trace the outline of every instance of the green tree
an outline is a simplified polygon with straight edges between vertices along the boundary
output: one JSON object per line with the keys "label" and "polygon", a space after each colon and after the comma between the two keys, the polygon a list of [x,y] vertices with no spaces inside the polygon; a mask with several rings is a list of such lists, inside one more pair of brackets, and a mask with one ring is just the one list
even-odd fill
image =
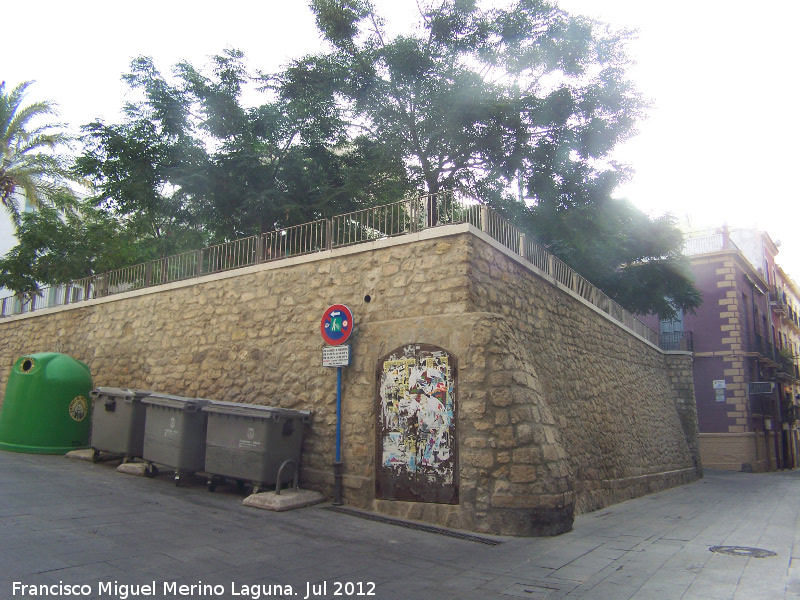
{"label": "green tree", "polygon": [[[270,76],[250,74],[240,51],[226,50],[223,54],[212,57],[212,73],[206,76],[187,63],[178,64],[177,71],[198,108],[199,127],[216,142],[206,172],[202,219],[219,238],[225,239],[256,234],[275,228],[314,220],[397,197],[407,189],[401,162],[384,158],[369,140],[348,138],[339,105],[306,82],[294,80],[291,94],[283,84],[288,80],[284,74]],[[246,85],[258,85],[266,102],[248,109],[242,105],[241,97]]]}
{"label": "green tree", "polygon": [[53,197],[52,202],[42,205],[35,211],[22,213],[17,231],[18,244],[0,259],[0,285],[24,296],[31,297],[40,291],[40,287],[78,280],[91,275],[142,262],[148,254],[147,246],[137,239],[111,215],[104,211],[96,209],[91,202],[78,200],[70,194]]}
{"label": "green tree", "polygon": [[[384,158],[370,140],[348,139],[337,107],[308,96],[292,98],[275,91],[280,77],[250,73],[240,50],[229,49],[211,59],[209,67],[201,70],[184,61],[175,65],[168,80],[147,56],[135,59],[124,79],[142,99],[125,107],[125,121],[120,124],[92,123],[84,128],[85,151],[77,160],[78,173],[95,183],[95,205],[111,213],[144,238],[151,238],[155,255],[173,253],[211,242],[221,242],[348,211],[363,205],[395,198],[407,188],[401,163]],[[259,88],[263,103],[253,107],[244,107],[242,97],[246,89]]]}
{"label": "green tree", "polygon": [[55,106],[51,102],[41,101],[22,106],[27,91],[33,82],[29,81],[20,84],[10,91],[6,92],[6,82],[0,82],[0,149],[2,153],[0,160],[0,200],[17,226],[20,222],[21,209],[19,202],[23,196],[34,206],[41,206],[68,189],[67,182],[74,179],[69,168],[68,160],[57,152],[61,147],[69,143],[70,137],[55,123],[42,124],[40,119],[57,116]]}
{"label": "green tree", "polygon": [[313,82],[316,96],[341,99],[343,114],[349,115],[351,127],[383,147],[383,155],[402,158],[409,178],[421,192],[453,190],[492,206],[535,235],[557,255],[629,309],[639,312],[658,311],[667,316],[672,311],[664,295],[686,310],[698,305],[699,298],[679,260],[681,237],[670,218],[653,221],[627,203],[612,200],[611,193],[630,172],[609,158],[616,144],[630,136],[647,105],[625,77],[627,31],[612,31],[598,22],[567,14],[545,0],[521,0],[505,9],[480,9],[474,0],[441,0],[421,6],[418,33],[389,37],[370,0],[310,0],[319,28],[331,46],[331,51],[297,61],[286,71],[285,94],[305,82]]}
{"label": "green tree", "polygon": [[135,239],[148,240],[152,258],[201,247],[206,238],[201,224],[196,219],[192,206],[196,199],[197,180],[208,159],[202,143],[196,137],[191,115],[191,100],[183,90],[167,81],[155,67],[150,58],[140,57],[131,62],[131,72],[123,77],[132,90],[141,94],[141,100],[127,103],[124,108],[125,120],[119,124],[107,124],[101,121],[91,123],[83,127],[83,152],[76,160],[76,172],[92,184],[93,194],[90,199],[97,208],[116,218]]}
{"label": "green tree", "polygon": [[552,252],[631,312],[639,314],[655,313],[664,318],[674,318],[676,307],[690,313],[702,303],[702,297],[694,285],[687,259],[682,255],[683,235],[672,216],[668,214],[653,220],[627,200],[604,197],[583,205],[566,208],[557,208],[547,203],[529,206],[516,203],[517,220]]}
{"label": "green tree", "polygon": [[508,9],[479,10],[472,0],[445,0],[421,9],[420,34],[388,38],[382,21],[368,0],[311,0],[319,28],[334,49],[326,55],[299,60],[290,70],[296,80],[313,80],[328,86],[330,93],[345,99],[352,123],[402,156],[412,179],[427,193],[458,189],[483,198],[495,196],[517,182],[544,173],[575,179],[580,172],[596,173],[595,161],[604,157],[615,143],[629,134],[642,108],[642,101],[622,75],[627,61],[623,48],[627,33],[609,33],[592,21],[568,15],[545,1],[523,0]]}

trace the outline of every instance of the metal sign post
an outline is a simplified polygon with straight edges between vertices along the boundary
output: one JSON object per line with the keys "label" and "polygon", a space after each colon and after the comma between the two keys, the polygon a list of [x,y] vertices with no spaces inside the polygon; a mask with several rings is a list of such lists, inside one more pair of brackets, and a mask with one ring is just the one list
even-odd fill
{"label": "metal sign post", "polygon": [[341,394],[342,372],[342,367],[337,367],[337,385],[336,408],[336,433],[334,471],[334,498],[332,504],[338,506],[343,505],[342,494],[343,472],[343,465],[341,459],[341,423],[342,419],[341,410]]}
{"label": "metal sign post", "polygon": [[325,342],[332,345],[323,348],[322,363],[324,367],[337,367],[336,408],[336,426],[335,459],[333,466],[334,476],[334,498],[332,504],[338,506],[343,504],[342,493],[343,465],[341,459],[341,425],[342,417],[341,413],[342,403],[341,397],[342,377],[342,367],[350,365],[351,357],[351,347],[344,344],[350,336],[354,327],[354,321],[351,311],[345,305],[333,305],[324,312],[320,327],[321,334]]}

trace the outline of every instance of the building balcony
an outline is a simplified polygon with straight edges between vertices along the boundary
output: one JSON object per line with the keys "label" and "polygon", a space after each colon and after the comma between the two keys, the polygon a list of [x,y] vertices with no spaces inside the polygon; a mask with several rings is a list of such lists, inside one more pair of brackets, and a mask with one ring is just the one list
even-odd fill
{"label": "building balcony", "polygon": [[800,413],[799,407],[792,404],[782,406],[781,411],[781,418],[782,422],[792,424],[798,420]]}
{"label": "building balcony", "polygon": [[685,256],[690,256],[699,255],[729,250],[735,250],[741,252],[734,242],[730,238],[728,234],[721,231],[712,235],[698,237],[688,238],[684,241],[684,246],[682,252]]}
{"label": "building balcony", "polygon": [[786,314],[787,306],[786,293],[774,286],[770,291],[770,303],[772,311],[776,314],[782,316]]}
{"label": "building balcony", "polygon": [[787,309],[782,316],[782,323],[792,329],[796,333],[800,334],[800,319],[797,312],[791,307],[787,305]]}
{"label": "building balcony", "polygon": [[776,375],[778,379],[785,381],[792,381],[796,383],[800,382],[800,369],[797,363],[797,357],[786,355],[783,350],[777,355],[775,360],[779,366]]}
{"label": "building balcony", "polygon": [[662,350],[669,351],[684,351],[693,352],[693,332],[689,331],[678,331],[680,332],[659,333],[659,345]]}
{"label": "building balcony", "polygon": [[774,345],[759,333],[755,333],[752,337],[747,340],[746,346],[748,355],[753,356],[758,358],[759,362],[764,362],[774,367],[779,367],[778,363],[775,362],[776,356]]}

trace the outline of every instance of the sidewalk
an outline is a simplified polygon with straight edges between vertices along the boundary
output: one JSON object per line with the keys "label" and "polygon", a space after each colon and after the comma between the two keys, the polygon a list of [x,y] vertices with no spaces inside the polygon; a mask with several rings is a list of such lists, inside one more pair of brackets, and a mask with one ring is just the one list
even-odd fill
{"label": "sidewalk", "polygon": [[[708,472],[702,481],[613,506],[576,519],[574,532],[553,538],[456,537],[359,518],[322,505],[278,514],[242,506],[242,496],[227,488],[210,494],[201,480],[177,489],[169,473],[151,480],[116,473],[116,462],[95,464],[63,458],[0,452],[0,599],[41,598],[47,591],[51,597],[121,599],[148,597],[253,600],[275,597],[311,598],[442,599],[622,600],[629,599],[800,599],[800,472],[761,474]],[[751,547],[776,553],[762,559],[748,555]],[[738,547],[732,555],[709,551],[714,546]]]}

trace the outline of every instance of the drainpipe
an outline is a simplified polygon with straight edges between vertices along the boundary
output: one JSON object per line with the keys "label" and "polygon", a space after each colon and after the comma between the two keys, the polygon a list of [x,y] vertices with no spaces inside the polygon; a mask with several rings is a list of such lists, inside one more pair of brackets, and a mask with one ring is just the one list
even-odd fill
{"label": "drainpipe", "polygon": [[[753,333],[752,338],[747,340],[748,347],[751,340],[755,342],[757,333],[758,321],[757,317],[756,300],[755,283],[748,278],[751,288]],[[767,443],[767,437],[763,405],[763,401],[761,402],[762,424],[762,428],[765,438],[765,448],[768,448]],[[753,401],[752,394],[748,394],[748,402],[747,406],[750,423],[753,423],[752,416],[752,403]],[[755,452],[756,464],[758,460],[759,447],[756,430],[754,433]],[[766,453],[768,472],[770,468],[768,449]],[[759,368],[756,362],[756,376],[760,378]],[[727,232],[727,226],[722,231]],[[725,233],[723,233],[723,241],[725,238]],[[756,429],[754,423],[752,428]]]}
{"label": "drainpipe", "polygon": [[786,468],[786,458],[783,454],[783,438],[782,403],[781,398],[783,395],[783,390],[778,381],[776,383],[777,394],[774,394],[776,419],[777,419],[779,428],[776,433],[775,439],[776,455],[776,468],[783,470]]}
{"label": "drainpipe", "polygon": [[[782,423],[780,403],[781,389],[777,386],[779,391],[776,395],[773,391],[772,397],[773,411],[773,443],[775,450],[775,455],[776,470],[784,468],[781,450],[782,430]],[[768,323],[771,342],[772,355],[768,358],[774,363],[776,362],[776,345],[773,333],[774,328],[773,323],[773,317],[771,305],[771,294],[768,280],[768,284],[766,293],[767,305],[769,312],[769,319]]]}

